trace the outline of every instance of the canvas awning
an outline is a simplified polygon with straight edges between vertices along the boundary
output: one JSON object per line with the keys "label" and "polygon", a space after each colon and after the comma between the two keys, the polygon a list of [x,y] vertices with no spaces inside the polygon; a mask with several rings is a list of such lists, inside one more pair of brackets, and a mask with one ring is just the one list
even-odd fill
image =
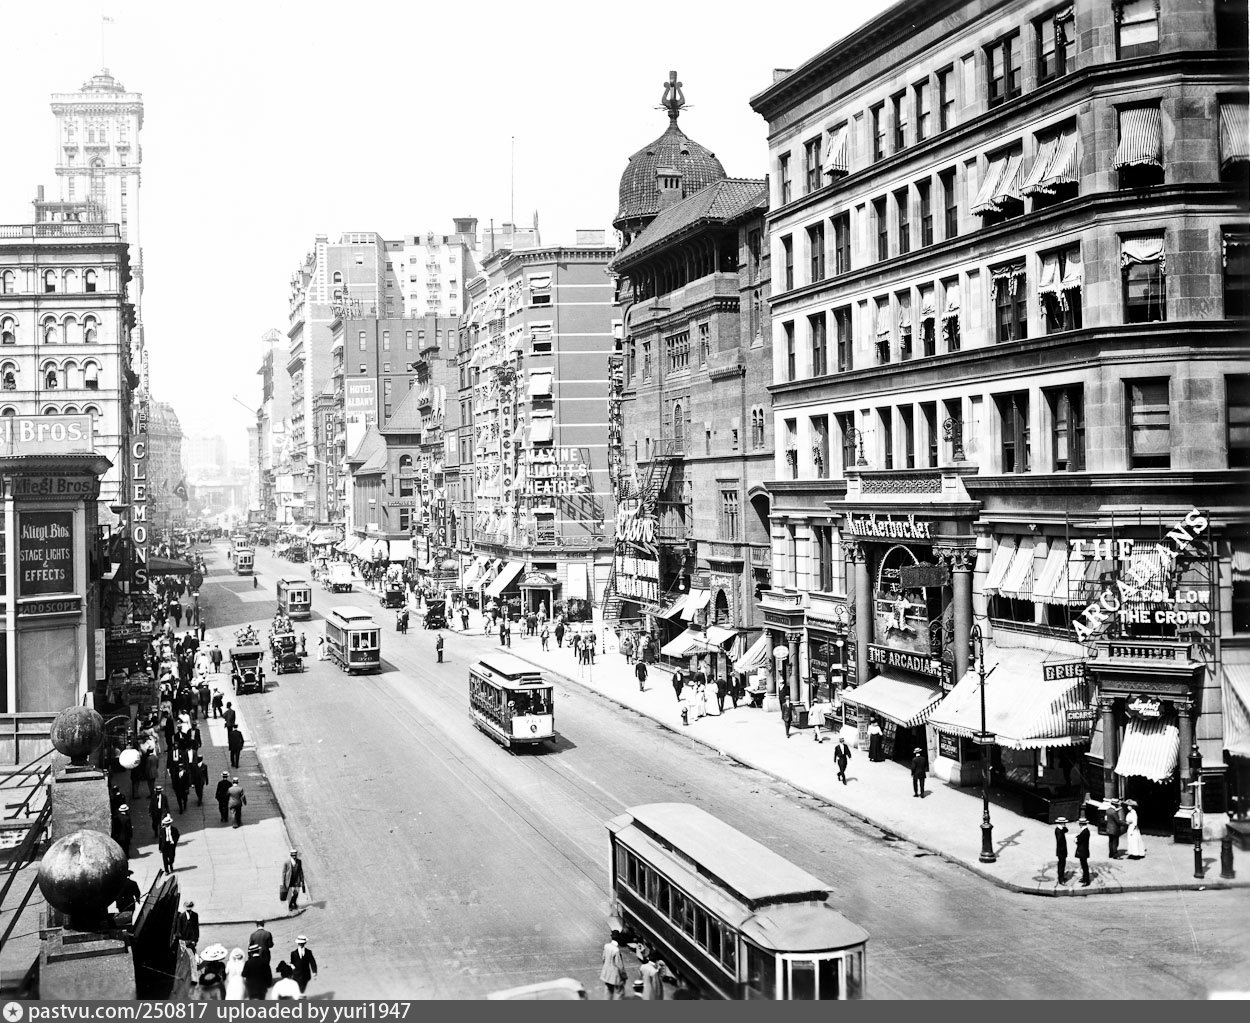
{"label": "canvas awning", "polygon": [[485,569],[485,559],[482,557],[478,557],[471,566],[467,569],[463,578],[463,587],[468,588],[473,587],[484,573]]}
{"label": "canvas awning", "polygon": [[567,574],[564,594],[566,598],[588,600],[588,584],[586,566],[584,562],[570,562],[567,566]]}
{"label": "canvas awning", "polygon": [[341,549],[346,553],[355,553],[361,546],[364,542],[364,538],[356,535],[353,535],[346,538],[344,542],[345,546]]}
{"label": "canvas awning", "polygon": [[1139,165],[1162,167],[1162,152],[1160,110],[1158,106],[1121,109],[1119,117],[1120,139],[1114,158],[1114,167],[1118,169]]}
{"label": "canvas awning", "polygon": [[1250,106],[1245,99],[1240,100],[1220,101],[1220,146],[1221,168],[1226,169],[1232,164],[1250,162]]}
{"label": "canvas awning", "polygon": [[725,644],[733,640],[738,634],[738,630],[723,627],[714,625],[709,625],[706,630],[706,638],[709,643],[718,647],[723,648]]}
{"label": "canvas awning", "polygon": [[680,594],[669,606],[659,613],[658,617],[666,619],[672,619],[679,615],[683,609],[690,594]]}
{"label": "canvas awning", "polygon": [[971,209],[972,213],[978,215],[1000,212],[1007,201],[1020,201],[1022,197],[1019,187],[1019,178],[1023,155],[1018,151],[1010,151],[990,158],[985,177]]}
{"label": "canvas awning", "polygon": [[822,173],[827,174],[846,174],[849,170],[849,163],[847,151],[848,125],[844,124],[829,130],[826,155],[822,167]]}
{"label": "canvas awning", "polygon": [[543,443],[552,441],[554,420],[552,416],[534,416],[531,422],[530,440],[534,443]]}
{"label": "canvas awning", "polygon": [[1044,194],[1053,194],[1058,185],[1076,183],[1078,164],[1077,145],[1078,135],[1076,129],[1072,127],[1050,137],[1044,141],[1028,173],[1021,183],[1020,192],[1025,195]]}
{"label": "canvas awning", "polygon": [[1224,748],[1231,755],[1250,759],[1250,664],[1224,664],[1222,671],[1222,701]]}
{"label": "canvas awning", "polygon": [[524,563],[519,561],[509,561],[487,588],[485,592],[488,597],[499,598],[507,588],[521,573],[524,569]]}
{"label": "canvas awning", "polygon": [[680,614],[684,620],[692,621],[700,611],[706,607],[710,601],[710,590],[704,589],[694,589],[689,594]]}
{"label": "canvas awning", "polygon": [[1013,536],[1006,536],[1001,539],[997,548],[994,553],[983,587],[984,592],[997,592],[1002,585],[1015,554],[1017,546],[1017,539]]}
{"label": "canvas awning", "polygon": [[734,670],[744,672],[753,672],[766,664],[770,655],[770,637],[766,632],[761,635],[733,665]]}
{"label": "canvas awning", "polygon": [[941,690],[931,685],[882,674],[853,689],[844,690],[842,694],[843,701],[875,713],[886,719],[904,727],[915,727],[925,722],[942,697]]}
{"label": "canvas awning", "polygon": [[177,575],[181,576],[190,575],[193,571],[193,566],[182,560],[168,558],[155,555],[150,555],[148,561],[148,570],[150,575]]}
{"label": "canvas awning", "polygon": [[1023,538],[1018,546],[999,589],[1000,595],[1011,598],[1025,600],[1031,599],[1036,543],[1030,538]]}
{"label": "canvas awning", "polygon": [[400,562],[405,561],[413,557],[413,548],[411,539],[394,539],[389,542],[389,560],[392,562]]}
{"label": "canvas awning", "polygon": [[[1001,648],[989,643],[985,648],[987,678],[985,684],[985,726],[1000,747],[1022,750],[1085,744],[1089,738],[1084,735],[1072,735],[1066,711],[1087,708],[1089,701],[1086,685],[1081,678],[1044,679],[1043,664],[1054,656],[1042,651],[1025,648]],[[931,715],[928,723],[937,730],[966,738],[981,730],[981,680],[977,670],[971,668]]]}
{"label": "canvas awning", "polygon": [[1032,588],[1032,600],[1042,603],[1056,605],[1069,605],[1069,578],[1080,578],[1083,571],[1083,564],[1078,559],[1069,569],[1069,553],[1063,540],[1053,539],[1044,563],[1040,571],[1036,575]]}
{"label": "canvas awning", "polygon": [[718,648],[707,643],[703,638],[701,631],[693,629],[688,629],[663,646],[660,650],[660,655],[679,658],[693,655],[721,652]]}
{"label": "canvas awning", "polygon": [[1180,743],[1179,730],[1172,715],[1164,715],[1158,718],[1129,718],[1114,773],[1122,777],[1142,777],[1155,782],[1165,782],[1171,778],[1177,767]]}
{"label": "canvas awning", "polygon": [[545,371],[541,372],[537,371],[530,373],[528,395],[531,399],[543,397],[550,397],[552,393],[552,373]]}

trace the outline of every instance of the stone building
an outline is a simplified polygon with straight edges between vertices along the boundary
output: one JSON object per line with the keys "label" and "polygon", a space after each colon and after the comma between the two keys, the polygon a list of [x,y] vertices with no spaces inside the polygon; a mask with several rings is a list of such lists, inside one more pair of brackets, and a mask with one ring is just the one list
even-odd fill
{"label": "stone building", "polygon": [[181,450],[183,434],[178,416],[171,404],[155,400],[152,404],[148,430],[147,470],[148,478],[148,514],[153,530],[159,533],[184,526],[187,520],[188,494],[186,487],[186,471],[183,464]]}
{"label": "stone building", "polygon": [[1245,702],[1250,692],[1250,524],[1242,471],[1250,458],[1250,363],[1246,358],[1246,4],[1188,0],[1077,0],[1071,3],[902,2],[777,80],[751,101],[769,127],[774,355],[773,586],[764,603],[774,640],[789,649],[777,672],[799,702],[828,676],[846,725],[882,718],[896,758],[923,747],[937,776],[964,784],[977,776],[980,670],[994,671],[986,690],[992,778],[1019,791],[1029,811],[1053,814],[1082,793],[1132,795],[1149,825],[1170,829],[1176,809],[1192,805],[1187,756],[1197,742],[1208,811],[1224,810],[1234,767],[1250,752]]}

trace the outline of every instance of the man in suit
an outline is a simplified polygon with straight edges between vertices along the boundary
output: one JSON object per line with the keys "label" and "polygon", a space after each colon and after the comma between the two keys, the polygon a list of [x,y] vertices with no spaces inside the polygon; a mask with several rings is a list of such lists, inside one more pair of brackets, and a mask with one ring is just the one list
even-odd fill
{"label": "man in suit", "polygon": [[1080,864],[1082,875],[1081,882],[1082,886],[1089,886],[1091,882],[1089,867],[1090,843],[1090,834],[1089,823],[1083,812],[1077,823],[1080,829],[1077,834],[1075,841],[1075,856]]}
{"label": "man in suit", "polygon": [[223,714],[224,721],[227,729],[233,729],[237,721],[237,711],[232,707],[232,702],[227,702],[225,710]]}
{"label": "man in suit", "polygon": [[197,794],[197,805],[202,805],[203,792],[209,780],[208,768],[201,755],[197,753],[194,763],[190,766],[191,782]]}
{"label": "man in suit", "polygon": [[313,953],[307,946],[307,937],[300,934],[297,939],[297,945],[288,958],[292,968],[292,977],[299,986],[301,993],[305,991],[310,980],[316,978],[318,969],[316,959]]}
{"label": "man in suit", "polygon": [[233,828],[238,829],[241,825],[242,808],[247,802],[245,794],[238,777],[234,777],[228,791],[228,801],[229,809],[233,818]]}
{"label": "man in suit", "polygon": [[133,878],[133,871],[127,870],[126,879],[114,900],[119,913],[133,913],[144,896]]}
{"label": "man in suit", "polygon": [[296,850],[291,848],[289,860],[284,863],[282,874],[282,887],[288,891],[288,909],[292,911],[297,908],[300,891],[306,892],[306,885],[303,865]]}
{"label": "man in suit", "polygon": [[189,945],[193,955],[197,950],[198,943],[200,936],[200,927],[198,914],[194,908],[195,903],[191,900],[186,900],[182,911],[177,914],[175,925],[175,933],[178,939]]}
{"label": "man in suit", "polygon": [[129,814],[129,806],[123,802],[116,810],[112,824],[112,837],[122,849],[128,860],[130,856],[130,846],[133,839],[133,823]]}
{"label": "man in suit", "polygon": [[271,951],[274,946],[274,939],[272,934],[266,929],[264,920],[256,920],[256,928],[249,937],[249,946],[257,950],[267,964],[271,958]]}
{"label": "man in suit", "polygon": [[177,847],[181,832],[174,825],[172,815],[166,814],[161,821],[158,833],[158,845],[162,858],[163,869],[168,873],[172,873],[174,869]]}
{"label": "man in suit", "polygon": [[1057,868],[1058,883],[1063,884],[1066,880],[1066,863],[1068,852],[1067,838],[1068,830],[1066,817],[1060,816],[1056,818],[1054,831],[1056,844]]}
{"label": "man in suit", "polygon": [[152,826],[153,834],[158,836],[161,821],[170,812],[170,806],[162,786],[156,785],[150,800],[149,811]]}
{"label": "man in suit", "polygon": [[230,775],[226,772],[222,772],[221,778],[217,784],[215,792],[215,797],[220,809],[221,823],[228,823],[229,790],[231,786]]}
{"label": "man in suit", "polygon": [[1113,798],[1108,801],[1109,804],[1106,811],[1105,826],[1108,839],[1108,855],[1111,860],[1119,859],[1119,837],[1123,830],[1122,822],[1120,816],[1120,800]]}
{"label": "man in suit", "polygon": [[845,772],[852,754],[850,749],[844,737],[840,737],[834,751],[834,757],[837,768],[837,777],[844,785],[847,784]]}
{"label": "man in suit", "polygon": [[236,727],[230,727],[228,731],[228,744],[231,767],[236,768],[240,766],[240,758],[244,743],[244,738],[240,729]]}
{"label": "man in suit", "polygon": [[927,763],[922,749],[918,747],[914,749],[913,758],[911,762],[911,776],[913,787],[913,797],[924,798],[927,771]]}

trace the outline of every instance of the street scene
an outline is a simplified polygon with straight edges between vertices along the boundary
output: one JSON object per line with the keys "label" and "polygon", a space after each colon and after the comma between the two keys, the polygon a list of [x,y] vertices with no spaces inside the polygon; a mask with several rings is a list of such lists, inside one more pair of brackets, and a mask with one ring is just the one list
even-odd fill
{"label": "street scene", "polygon": [[[204,44],[236,62],[169,64],[154,41],[191,23],[160,5],[76,12],[54,65],[3,79],[23,157],[0,228],[0,608],[0,995],[21,1000],[1205,1000],[1250,994],[1250,347],[1246,346],[1250,194],[1250,17],[1244,0],[1080,0],[1067,4],[872,2],[752,33],[673,11],[690,62],[638,38],[647,67],[573,90],[565,116],[586,123],[584,144],[555,175],[530,108],[557,87],[556,68],[510,69],[491,57],[533,31],[509,8],[481,30],[479,66],[452,103],[370,157],[371,113],[317,164],[281,171],[309,142],[307,110],[265,122],[292,95],[246,42],[204,25]],[[187,235],[170,229],[192,191],[205,199],[195,264],[230,285],[230,315],[187,315]],[[200,140],[223,124],[258,167],[233,185],[194,163]],[[412,12],[361,10],[340,23],[343,48],[426,29]],[[566,71],[590,70],[592,41],[616,30],[597,14],[565,20]],[[363,86],[317,78],[309,94],[346,111]],[[452,55],[433,54],[422,78],[453,73]],[[288,29],[263,9],[253,40]],[[15,34],[37,24],[33,12],[4,12]],[[465,118],[490,97],[498,123]],[[421,159],[436,138],[450,160]],[[487,160],[461,160],[471,137]]]}

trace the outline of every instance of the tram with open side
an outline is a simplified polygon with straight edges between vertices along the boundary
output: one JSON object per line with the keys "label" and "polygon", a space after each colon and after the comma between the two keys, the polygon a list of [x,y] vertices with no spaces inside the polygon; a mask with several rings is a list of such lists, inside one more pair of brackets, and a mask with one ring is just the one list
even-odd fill
{"label": "tram with open side", "polygon": [[325,617],[325,633],[329,658],[347,673],[367,672],[380,669],[380,629],[369,612],[349,605],[329,609]]}
{"label": "tram with open side", "polygon": [[493,739],[509,749],[540,744],[554,738],[553,688],[533,666],[507,654],[489,654],[469,668],[470,715],[475,725]]}
{"label": "tram with open side", "polygon": [[830,903],[831,887],[788,860],[696,806],[677,802],[636,806],[607,823],[611,846],[610,879],[621,928],[647,942],[680,980],[706,997],[731,999],[840,1000],[864,998],[867,932],[840,914]]}
{"label": "tram with open side", "polygon": [[293,577],[282,577],[277,582],[277,597],[278,607],[290,620],[307,620],[311,618],[312,593],[310,584],[304,579]]}

